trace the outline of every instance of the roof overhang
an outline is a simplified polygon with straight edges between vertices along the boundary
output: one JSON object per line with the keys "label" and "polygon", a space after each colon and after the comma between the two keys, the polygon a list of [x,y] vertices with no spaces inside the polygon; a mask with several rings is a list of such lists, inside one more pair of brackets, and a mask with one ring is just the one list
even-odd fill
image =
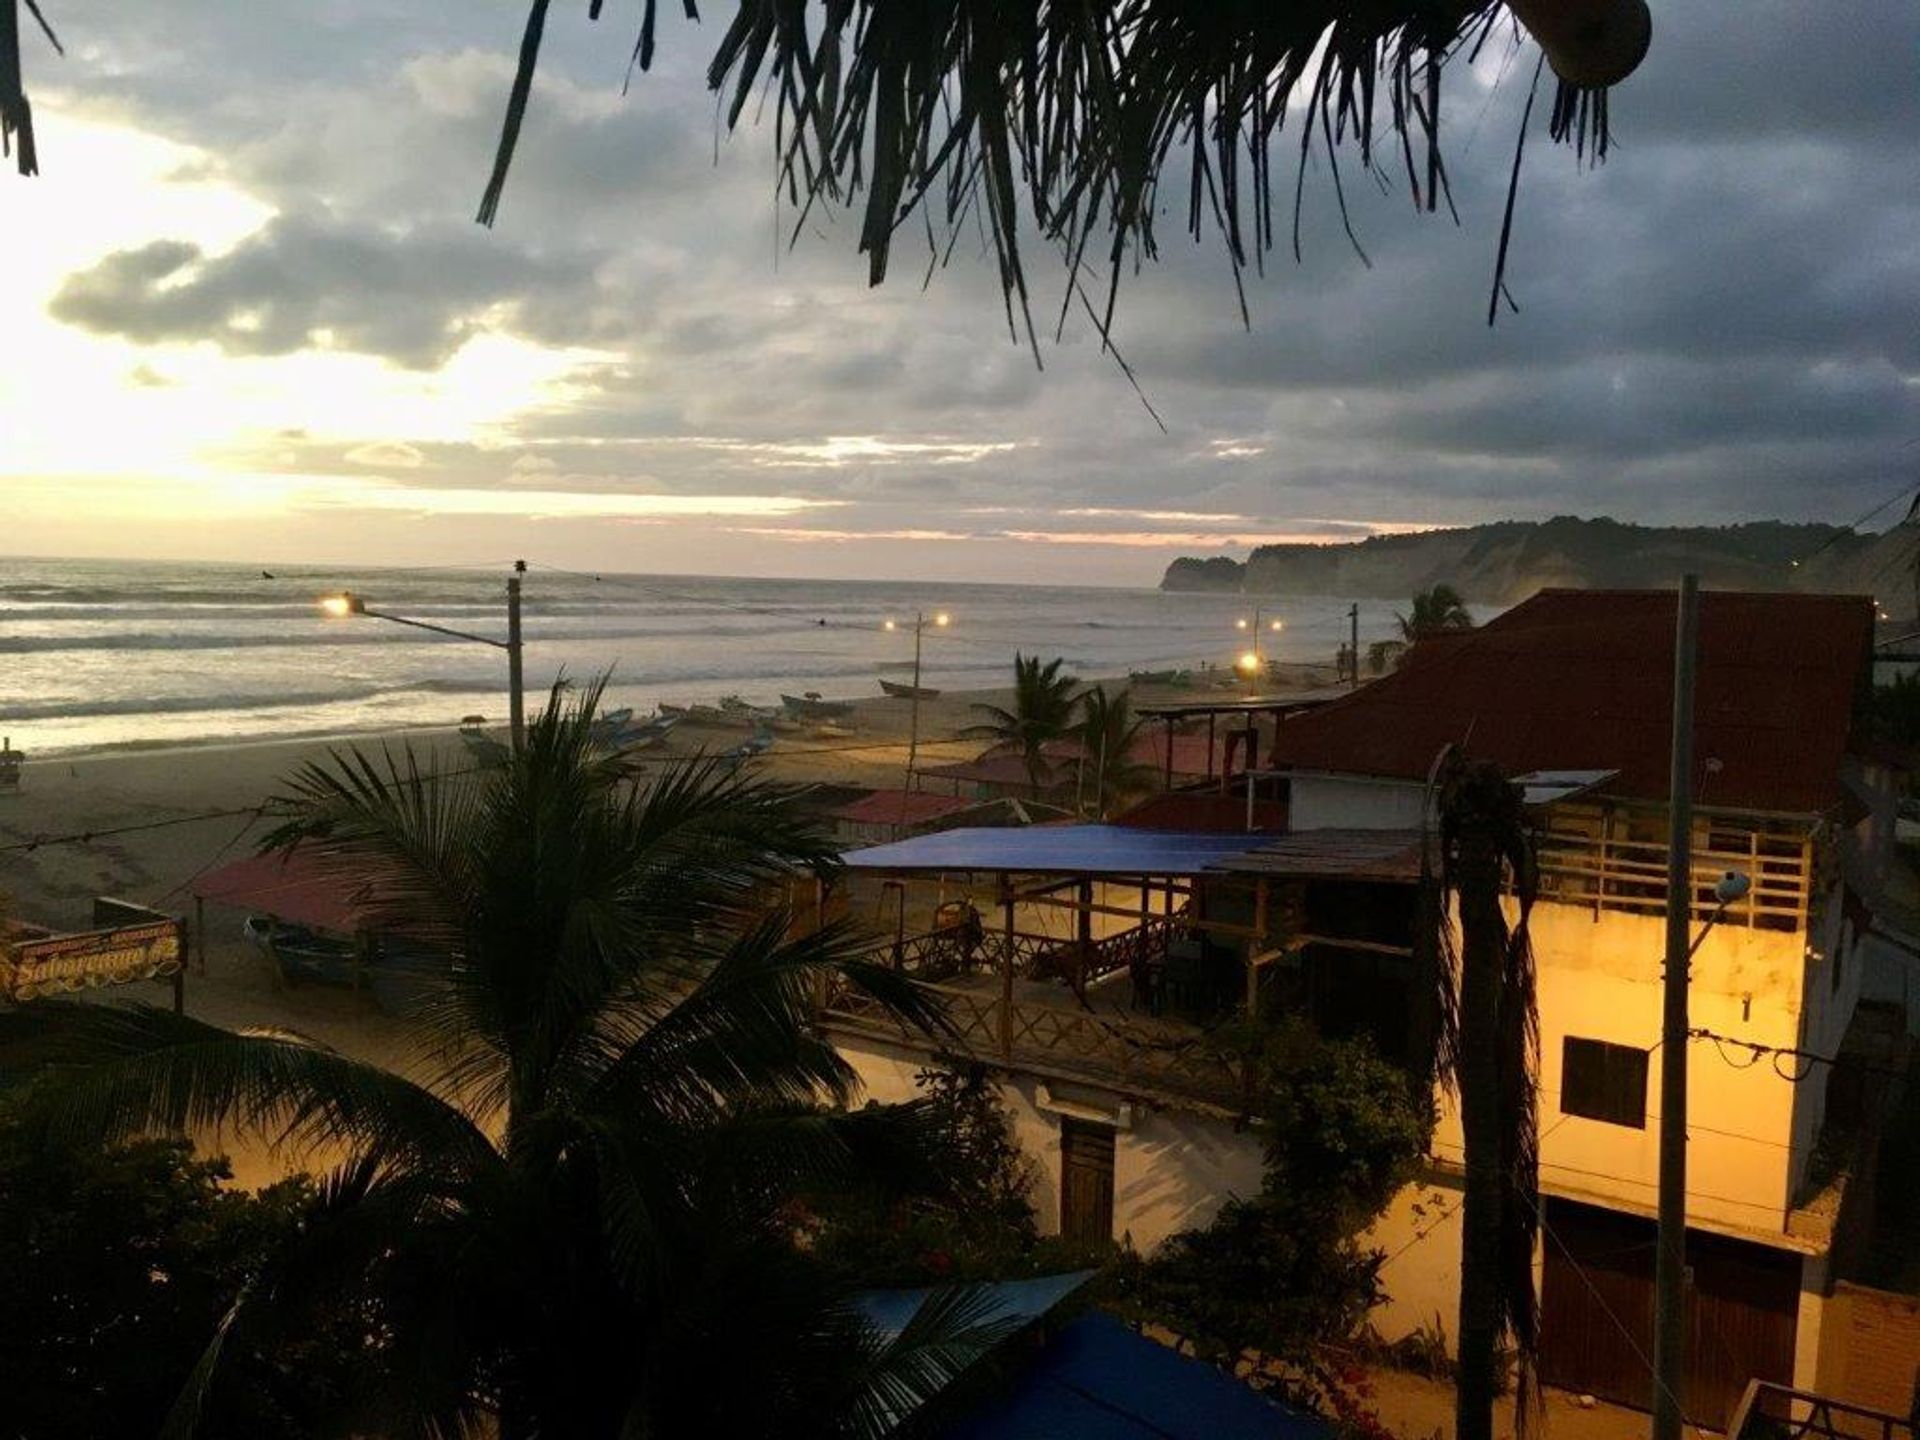
{"label": "roof overhang", "polygon": [[1095,877],[1192,877],[1211,871],[1219,861],[1256,847],[1264,836],[1156,830],[1114,825],[1061,825],[1020,829],[969,827],[957,828],[848,852],[842,860],[849,870],[871,872],[1047,874]]}
{"label": "roof overhang", "polygon": [[1264,839],[1255,849],[1215,862],[1214,872],[1269,879],[1325,879],[1414,884],[1422,878],[1422,834],[1418,829],[1372,830],[1343,828],[1298,831]]}
{"label": "roof overhang", "polygon": [[1582,797],[1601,789],[1620,775],[1619,768],[1601,769],[1566,769],[1536,770],[1513,778],[1512,783],[1522,791],[1523,806],[1537,808]]}

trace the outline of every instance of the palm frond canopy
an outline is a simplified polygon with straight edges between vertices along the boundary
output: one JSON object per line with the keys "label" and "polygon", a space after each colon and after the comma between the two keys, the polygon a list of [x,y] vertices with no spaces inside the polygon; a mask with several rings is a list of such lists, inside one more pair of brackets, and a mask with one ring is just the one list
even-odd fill
{"label": "palm frond canopy", "polygon": [[[14,0],[0,0],[0,158],[13,153],[20,176],[31,176],[38,173],[38,163],[30,104],[24,91],[18,3]],[[64,54],[62,46],[35,0],[24,0],[25,7],[55,51]]]}
{"label": "palm frond canopy", "polygon": [[1013,704],[1011,708],[981,703],[972,707],[983,719],[961,731],[962,737],[990,739],[998,750],[1022,755],[1036,797],[1051,777],[1052,767],[1046,747],[1069,736],[1084,697],[1078,694],[1078,677],[1064,673],[1064,660],[1058,657],[1043,663],[1038,655],[1015,654]]}
{"label": "palm frond canopy", "polygon": [[1452,630],[1471,629],[1475,625],[1472,616],[1459,592],[1452,585],[1438,584],[1413,596],[1410,613],[1395,614],[1403,640],[1410,643],[1426,636]]}
{"label": "palm frond canopy", "polygon": [[[992,236],[1011,329],[1021,319],[1033,339],[1022,231],[1028,224],[1068,265],[1061,319],[1077,301],[1106,330],[1126,257],[1157,255],[1162,176],[1184,164],[1186,228],[1198,238],[1210,227],[1223,238],[1236,275],[1275,246],[1291,183],[1295,253],[1304,174],[1317,148],[1326,158],[1343,213],[1341,151],[1367,171],[1399,171],[1417,206],[1435,210],[1449,192],[1441,150],[1441,74],[1451,61],[1477,52],[1507,12],[1497,1],[1203,0],[935,0],[909,5],[872,0],[740,0],[708,66],[732,128],[762,91],[774,109],[780,185],[802,219],[815,202],[859,204],[871,283],[885,279],[895,235],[911,218],[946,230],[948,246],[977,219]],[[1606,89],[1637,66],[1650,32],[1645,0],[1518,0],[1561,75],[1551,132],[1599,155],[1606,149]],[[532,0],[496,158],[477,218],[495,219],[531,92],[551,0]],[[656,3],[647,0],[632,53],[632,65],[648,69],[655,51]],[[1090,250],[1107,263],[1106,298],[1097,306],[1079,279]]]}
{"label": "palm frond canopy", "polygon": [[[0,1013],[0,1077],[40,1077],[38,1113],[51,1134],[83,1145],[178,1128],[251,1131],[330,1167],[322,1217],[255,1291],[261,1309],[289,1318],[329,1296],[378,1314],[387,1349],[369,1377],[370,1433],[466,1434],[486,1414],[507,1434],[868,1434],[875,1385],[890,1395],[969,1351],[966,1336],[945,1336],[903,1381],[898,1357],[794,1241],[787,1207],[810,1189],[876,1171],[933,1176],[914,1105],[844,1112],[857,1077],[812,1023],[813,994],[828,977],[866,992],[908,1025],[939,1029],[937,1002],[904,977],[861,961],[857,939],[831,927],[808,932],[768,898],[778,884],[834,861],[789,789],[740,779],[713,761],[693,761],[640,784],[594,741],[598,685],[565,703],[559,690],[506,764],[450,774],[427,771],[410,752],[345,753],[296,773],[281,805],[293,817],[269,842],[316,853],[362,891],[364,907],[443,952],[410,1019],[418,1050],[402,1076],[289,1034],[238,1033],[154,1008],[45,1003]],[[740,1335],[753,1337],[752,1384],[734,1362]],[[193,1386],[217,1377],[218,1335]]]}

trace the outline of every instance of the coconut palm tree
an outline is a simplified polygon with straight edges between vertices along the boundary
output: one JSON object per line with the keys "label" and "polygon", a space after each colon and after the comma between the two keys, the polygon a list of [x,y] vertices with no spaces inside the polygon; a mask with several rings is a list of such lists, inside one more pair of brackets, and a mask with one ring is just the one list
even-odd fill
{"label": "coconut palm tree", "polygon": [[1131,711],[1130,692],[1124,688],[1111,696],[1102,685],[1095,685],[1080,697],[1079,743],[1082,750],[1080,788],[1082,805],[1091,804],[1091,814],[1103,820],[1113,807],[1130,797],[1152,789],[1156,770],[1136,757],[1135,750],[1146,721]]}
{"label": "coconut palm tree", "polygon": [[876,1435],[985,1342],[952,1300],[893,1342],[882,1342],[792,1237],[789,1205],[808,1189],[894,1161],[925,1161],[912,1107],[843,1112],[857,1077],[809,1021],[815,985],[830,977],[864,990],[910,1024],[940,1024],[923,991],[851,956],[848,939],[832,929],[794,937],[765,901],[796,874],[831,866],[830,850],[784,789],[737,778],[710,761],[685,762],[643,785],[592,740],[597,685],[563,706],[558,688],[519,752],[502,765],[430,774],[412,752],[338,755],[294,775],[281,802],[288,818],[269,843],[314,854],[361,895],[375,923],[442,954],[409,1017],[417,1045],[405,1077],[283,1032],[236,1032],[151,1007],[38,1003],[0,1015],[0,1074],[39,1074],[43,1122],[79,1142],[214,1125],[255,1133],[329,1165],[323,1212],[296,1248],[240,1298],[182,1397],[179,1429],[218,1374],[220,1345],[234,1325],[291,1324],[312,1304],[361,1306],[378,1337],[354,1433],[505,1436]]}
{"label": "coconut palm tree", "polygon": [[[1442,1022],[1435,1058],[1440,1079],[1457,1090],[1464,1139],[1463,1243],[1456,1382],[1456,1440],[1492,1440],[1500,1345],[1509,1341],[1518,1358],[1518,1414],[1525,1429],[1536,1398],[1537,1309],[1532,1268],[1538,1223],[1536,1078],[1538,1039],[1534,965],[1527,928],[1536,888],[1536,871],[1519,793],[1497,766],[1452,752],[1437,773],[1442,887],[1458,916],[1458,945],[1442,919],[1437,1005]],[[1509,926],[1503,898],[1512,889],[1516,920]]]}
{"label": "coconut palm tree", "polygon": [[1448,584],[1438,584],[1413,596],[1410,614],[1395,614],[1402,638],[1408,645],[1436,633],[1473,628],[1474,621],[1458,591]]}
{"label": "coconut palm tree", "polygon": [[1015,653],[1013,708],[977,703],[972,708],[987,718],[961,731],[963,737],[988,739],[996,743],[994,749],[1023,756],[1033,796],[1037,799],[1052,779],[1052,766],[1046,748],[1067,737],[1074,726],[1082,698],[1076,694],[1078,678],[1061,673],[1065,662],[1059,656],[1043,664],[1037,654],[1029,657]]}
{"label": "coconut palm tree", "polygon": [[[1235,274],[1280,242],[1299,250],[1298,192],[1292,231],[1275,219],[1320,146],[1344,214],[1341,157],[1385,181],[1395,170],[1425,210],[1451,203],[1440,151],[1442,74],[1450,60],[1476,52],[1509,11],[1494,0],[1435,6],[1420,0],[1302,0],[1286,5],[1196,5],[1184,0],[940,0],[904,6],[873,0],[741,0],[721,33],[707,70],[710,87],[724,93],[728,126],[772,108],[781,187],[803,215],[817,203],[862,203],[860,242],[874,284],[886,277],[893,235],[917,218],[957,233],[979,220],[993,239],[1011,327],[1019,316],[1033,335],[1022,236],[1037,233],[1070,267],[1064,308],[1084,308],[1105,331],[1124,264],[1157,255],[1163,172],[1186,164],[1172,188],[1187,193],[1186,226],[1197,238],[1210,225],[1223,237]],[[1606,89],[1638,66],[1651,33],[1646,0],[1511,0],[1561,80],[1549,128],[1553,137],[1606,151]],[[532,0],[480,221],[493,223],[528,105],[551,0]],[[646,70],[655,54],[656,4],[647,0],[630,63]],[[1100,305],[1080,287],[1088,257],[1107,262],[1107,293]],[[1290,119],[1300,124],[1298,142],[1275,144]]]}

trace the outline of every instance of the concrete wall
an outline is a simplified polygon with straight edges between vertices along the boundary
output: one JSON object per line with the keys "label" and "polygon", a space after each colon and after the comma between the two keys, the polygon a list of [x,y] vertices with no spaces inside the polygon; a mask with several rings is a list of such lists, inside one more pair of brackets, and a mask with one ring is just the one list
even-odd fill
{"label": "concrete wall", "polygon": [[[1000,1077],[995,1084],[1011,1115],[1016,1139],[1035,1167],[1034,1206],[1042,1233],[1058,1232],[1061,1182],[1061,1114],[1115,1126],[1115,1236],[1146,1252],[1174,1233],[1207,1224],[1227,1199],[1255,1195],[1262,1181],[1263,1159],[1259,1136],[1214,1117],[1123,1102],[1120,1097],[1097,1088],[1021,1077]],[[838,1049],[860,1074],[869,1098],[883,1102],[905,1101],[918,1093],[913,1076],[929,1063],[923,1056],[875,1042],[840,1041]]]}
{"label": "concrete wall", "polygon": [[1386,1297],[1368,1319],[1384,1340],[1392,1342],[1437,1323],[1451,1348],[1457,1337],[1462,1240],[1461,1191],[1457,1181],[1438,1179],[1417,1182],[1402,1189],[1390,1203],[1386,1212],[1367,1233],[1365,1244],[1381,1249],[1386,1256],[1380,1276]]}
{"label": "concrete wall", "polygon": [[1329,828],[1416,830],[1422,822],[1425,787],[1421,783],[1348,776],[1295,775],[1290,782],[1289,830],[1302,831]]}
{"label": "concrete wall", "polygon": [[[1530,924],[1539,976],[1541,1180],[1548,1191],[1644,1212],[1653,1208],[1657,1191],[1657,1144],[1661,1063],[1661,977],[1664,931],[1662,918],[1546,903],[1535,908]],[[1796,1089],[1766,1061],[1697,1040],[1688,1051],[1690,1219],[1766,1236],[1783,1230],[1792,1179]],[[1801,940],[1796,934],[1729,926],[1710,933],[1693,962],[1692,1024],[1756,1044],[1789,1047],[1799,1044]],[[1564,1113],[1560,1106],[1563,1042],[1568,1035],[1649,1049],[1645,1127],[1636,1129]],[[1433,1147],[1436,1157],[1458,1163],[1464,1154],[1457,1107],[1443,1095]]]}
{"label": "concrete wall", "polygon": [[1826,1302],[1826,1319],[1812,1388],[1833,1399],[1899,1416],[1909,1415],[1915,1405],[1916,1378],[1920,1373],[1920,1297],[1901,1295],[1840,1282]]}

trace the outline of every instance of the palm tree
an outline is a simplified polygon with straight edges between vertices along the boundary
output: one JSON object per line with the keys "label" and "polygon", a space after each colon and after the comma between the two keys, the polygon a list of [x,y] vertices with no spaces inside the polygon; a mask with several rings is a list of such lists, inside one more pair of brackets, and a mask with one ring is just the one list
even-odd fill
{"label": "palm tree", "polygon": [[1473,628],[1474,621],[1458,591],[1448,584],[1438,584],[1413,596],[1410,614],[1395,614],[1403,640],[1409,645],[1436,633]]}
{"label": "palm tree", "polygon": [[[1535,1403],[1534,1364],[1537,1348],[1537,1310],[1532,1267],[1538,1224],[1536,1077],[1538,1040],[1534,965],[1527,928],[1537,877],[1519,793],[1497,766],[1452,752],[1437,770],[1442,889],[1452,897],[1460,925],[1456,958],[1450,925],[1440,921],[1442,963],[1436,967],[1438,1011],[1442,1020],[1435,1057],[1439,1079],[1457,1089],[1464,1139],[1463,1243],[1456,1383],[1456,1440],[1492,1440],[1500,1344],[1509,1339],[1518,1358],[1518,1417],[1524,1434]],[[1502,897],[1510,885],[1516,902],[1516,921],[1509,927]]]}
{"label": "palm tree", "polygon": [[1097,684],[1080,697],[1079,741],[1082,753],[1081,803],[1091,799],[1093,816],[1103,820],[1113,805],[1153,787],[1155,768],[1138,760],[1134,753],[1146,721],[1132,712],[1128,689],[1110,696],[1103,686]]}
{"label": "palm tree", "polygon": [[219,1124],[331,1160],[322,1213],[297,1248],[239,1299],[181,1400],[182,1424],[219,1373],[220,1344],[233,1325],[290,1323],[322,1302],[362,1307],[383,1344],[368,1364],[367,1417],[355,1433],[469,1435],[491,1423],[501,1436],[876,1435],[986,1342],[951,1298],[891,1343],[860,1322],[837,1283],[793,1241],[790,1204],[810,1188],[907,1161],[925,1165],[914,1107],[831,1109],[854,1096],[856,1075],[810,1023],[813,988],[830,977],[862,989],[910,1024],[940,1024],[924,991],[851,955],[849,938],[832,929],[790,938],[784,914],[763,918],[768,892],[833,860],[788,790],[733,777],[710,759],[683,763],[643,786],[592,741],[597,685],[563,708],[559,690],[506,764],[434,775],[410,752],[348,753],[298,771],[282,801],[289,818],[268,843],[314,853],[361,894],[376,923],[446,957],[414,1008],[412,1079],[282,1032],[236,1032],[151,1007],[36,1003],[0,1016],[0,1065],[9,1076],[45,1072],[43,1122],[81,1143]]}
{"label": "palm tree", "polygon": [[1035,799],[1052,779],[1052,767],[1045,748],[1065,738],[1073,727],[1082,699],[1074,693],[1080,682],[1074,676],[1061,673],[1065,661],[1058,656],[1043,665],[1037,654],[1029,657],[1015,653],[1013,708],[977,703],[972,708],[987,718],[961,731],[963,737],[992,739],[997,750],[1022,755]]}
{"label": "palm tree", "polygon": [[[707,71],[710,87],[727,93],[727,124],[761,114],[760,95],[774,111],[779,184],[800,210],[864,198],[860,243],[876,285],[886,276],[892,237],[916,217],[954,232],[979,221],[991,232],[1012,326],[1016,308],[1033,335],[1021,235],[1037,232],[1070,266],[1066,309],[1078,303],[1106,333],[1121,272],[1131,259],[1156,257],[1164,171],[1185,161],[1186,225],[1196,238],[1211,224],[1224,239],[1235,276],[1279,242],[1299,250],[1297,189],[1293,231],[1274,220],[1320,141],[1344,212],[1339,150],[1384,184],[1395,170],[1425,210],[1452,204],[1440,151],[1442,73],[1451,59],[1474,53],[1509,11],[1494,0],[1437,6],[1418,0],[1302,0],[1286,5],[1195,5],[1183,0],[946,0],[905,6],[873,0],[742,0],[720,36]],[[1605,155],[1606,90],[1637,68],[1650,36],[1646,0],[1513,0],[1511,8],[1534,34],[1560,80],[1549,133]],[[531,0],[515,77],[479,220],[495,218],[531,92],[551,0]],[[654,54],[656,5],[644,5],[631,63],[646,70]],[[1089,256],[1108,265],[1104,308],[1081,288],[1081,268]],[[1286,122],[1297,117],[1300,140],[1275,144]],[[1507,243],[1503,234],[1492,294],[1499,298]]]}

